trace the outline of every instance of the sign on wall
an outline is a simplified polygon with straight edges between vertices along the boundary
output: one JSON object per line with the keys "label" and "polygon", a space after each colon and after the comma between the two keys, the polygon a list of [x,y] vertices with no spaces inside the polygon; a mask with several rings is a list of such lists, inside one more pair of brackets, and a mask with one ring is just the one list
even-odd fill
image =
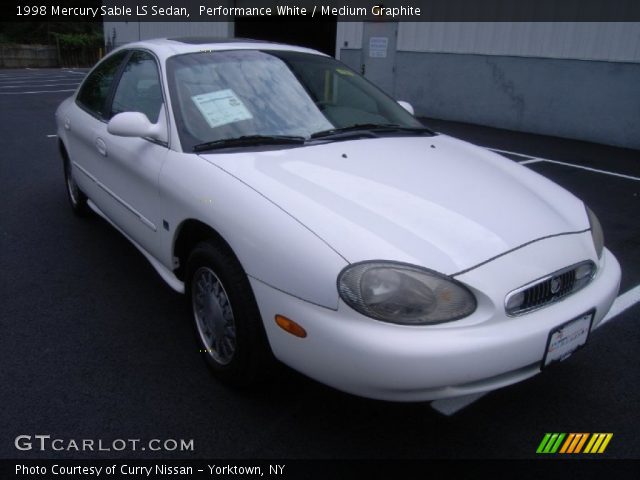
{"label": "sign on wall", "polygon": [[389,41],[388,37],[370,37],[369,42],[369,57],[376,58],[386,58],[387,56],[388,45]]}

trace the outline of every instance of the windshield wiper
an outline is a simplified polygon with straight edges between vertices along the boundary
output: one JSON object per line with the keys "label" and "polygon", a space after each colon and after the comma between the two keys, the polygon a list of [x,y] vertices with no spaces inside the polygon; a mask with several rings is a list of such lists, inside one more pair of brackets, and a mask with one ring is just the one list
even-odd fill
{"label": "windshield wiper", "polygon": [[198,144],[193,147],[193,151],[196,152],[225,148],[250,146],[269,145],[303,144],[306,138],[299,136],[273,135],[249,135],[239,137],[222,139]]}
{"label": "windshield wiper", "polygon": [[355,135],[360,136],[370,134],[375,136],[375,133],[383,133],[404,132],[411,133],[435,135],[435,132],[425,127],[408,127],[395,124],[357,124],[351,126],[339,128],[335,128],[317,132],[310,136],[311,139],[334,137],[340,138],[343,137],[351,137]]}

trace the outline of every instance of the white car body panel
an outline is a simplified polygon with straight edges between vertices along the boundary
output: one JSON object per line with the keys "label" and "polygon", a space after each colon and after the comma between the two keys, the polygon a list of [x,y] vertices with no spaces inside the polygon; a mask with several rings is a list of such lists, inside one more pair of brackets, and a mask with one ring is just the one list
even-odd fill
{"label": "white car body panel", "polygon": [[[590,227],[582,202],[548,180],[522,167],[517,167],[518,175],[513,175],[513,162],[443,135],[435,137],[361,139],[278,151],[206,155],[207,159],[239,178],[276,203],[327,241],[351,263],[375,259],[395,260],[424,266],[446,274],[453,274],[536,239],[568,232],[583,231]],[[504,198],[516,199],[515,203],[505,204]],[[536,216],[526,216],[521,212],[537,212]]]}
{"label": "white car body panel", "polygon": [[[73,178],[90,199],[90,206],[122,232],[145,255],[167,283],[181,293],[185,285],[176,276],[175,242],[184,222],[196,220],[214,229],[232,248],[249,279],[259,307],[271,349],[278,359],[311,377],[339,389],[367,397],[401,401],[426,400],[487,391],[520,381],[539,372],[550,330],[595,308],[593,331],[612,305],[620,284],[620,266],[606,248],[600,260],[596,253],[584,204],[567,191],[524,167],[486,150],[444,135],[348,140],[293,147],[226,151],[197,154],[183,153],[169,95],[165,64],[169,56],[199,51],[237,49],[286,50],[322,55],[309,49],[266,43],[189,44],[165,40],[152,40],[126,45],[151,51],[159,62],[169,140],[166,146],[139,138],[116,137],[107,132],[107,126],[75,105],[75,95],[65,100],[56,113],[58,137],[70,155]],[[473,291],[478,305],[474,313],[460,320],[429,326],[405,326],[381,322],[359,314],[340,299],[336,283],[339,273],[350,264],[369,260],[399,261],[425,267],[453,277]],[[515,318],[506,316],[504,303],[507,293],[558,270],[589,259],[599,267],[592,281],[583,289],[541,309]],[[293,336],[275,324],[274,315],[284,315],[302,325],[308,334],[304,339]],[[105,143],[107,156],[95,149],[98,137]]]}
{"label": "white car body panel", "polygon": [[[280,329],[274,322],[264,322],[274,354],[283,362],[293,366],[306,375],[343,391],[372,398],[396,401],[414,401],[431,400],[494,390],[523,380],[539,373],[549,332],[555,327],[595,308],[592,330],[596,328],[614,301],[619,283],[620,269],[616,258],[606,249],[597,276],[587,287],[562,301],[522,317],[505,318],[504,309],[497,309],[482,300],[479,309],[466,321],[423,327],[396,325],[372,320],[354,311],[341,301],[337,314],[286,295],[256,281],[251,281],[264,319],[273,318],[275,314],[284,314],[299,322],[309,333],[305,339],[296,338]],[[536,257],[534,245],[553,244],[562,236],[525,247],[514,253],[515,258]],[[481,276],[483,269],[491,270],[492,262],[476,270]]]}
{"label": "white car body panel", "polygon": [[[276,288],[313,303],[337,309],[338,295],[335,284],[338,272],[347,265],[346,261],[315,234],[276,205],[248,186],[199,156],[171,152],[163,169],[160,188],[163,192],[164,216],[173,227],[172,232],[185,220],[194,219],[210,225],[231,245],[246,273]],[[165,253],[172,250],[173,233],[165,239]],[[170,259],[165,256],[162,260],[166,264]]]}

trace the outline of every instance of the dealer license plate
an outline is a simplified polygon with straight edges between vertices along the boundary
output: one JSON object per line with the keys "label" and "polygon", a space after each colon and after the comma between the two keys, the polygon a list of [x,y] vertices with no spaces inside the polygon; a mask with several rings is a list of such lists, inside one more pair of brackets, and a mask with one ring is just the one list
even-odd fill
{"label": "dealer license plate", "polygon": [[594,312],[592,311],[570,321],[551,331],[547,343],[547,347],[543,363],[543,368],[547,366],[551,363],[564,360],[586,343],[591,328]]}

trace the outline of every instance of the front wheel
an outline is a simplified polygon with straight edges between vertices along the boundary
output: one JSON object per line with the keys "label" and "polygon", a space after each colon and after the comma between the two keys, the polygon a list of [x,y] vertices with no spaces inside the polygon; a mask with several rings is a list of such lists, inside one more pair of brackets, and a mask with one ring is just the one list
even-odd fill
{"label": "front wheel", "polygon": [[187,297],[189,301],[201,352],[217,378],[226,383],[236,386],[248,386],[257,382],[265,372],[265,365],[269,363],[270,353],[258,308],[246,275],[239,264],[226,249],[209,242],[203,242],[195,248],[188,259],[186,277]]}

